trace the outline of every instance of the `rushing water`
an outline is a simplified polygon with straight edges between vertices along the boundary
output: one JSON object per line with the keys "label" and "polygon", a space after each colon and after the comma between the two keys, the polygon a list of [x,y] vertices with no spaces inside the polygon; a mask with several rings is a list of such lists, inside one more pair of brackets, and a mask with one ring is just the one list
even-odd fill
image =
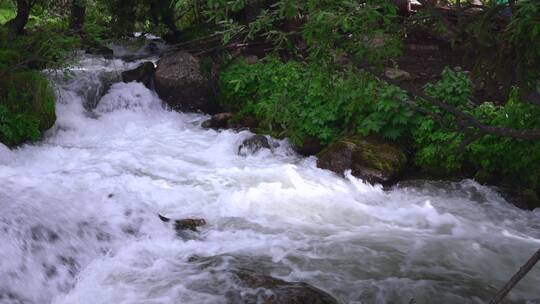
{"label": "rushing water", "polygon": [[[314,158],[303,158],[295,154],[284,141],[276,141],[277,148],[272,152],[267,150],[245,157],[237,155],[238,145],[251,134],[244,132],[204,130],[199,126],[206,116],[167,111],[157,96],[139,83],[115,83],[99,101],[103,79],[118,79],[118,72],[138,64],[85,57],[70,79],[52,75],[58,87],[57,123],[42,142],[11,151],[0,145],[0,303],[91,303],[226,303],[225,293],[234,285],[225,274],[229,263],[219,263],[203,269],[192,263],[190,257],[226,255],[250,267],[290,281],[304,281],[326,291],[343,303],[426,303],[482,303],[487,301],[496,291],[540,245],[540,213],[518,210],[493,190],[471,182],[415,182],[388,190],[367,185],[353,177],[341,178],[328,171],[317,169]],[[540,303],[540,270],[538,266],[511,292],[508,303]],[[171,227],[157,219],[158,212],[173,218],[204,218],[209,224],[199,232],[178,237]]]}

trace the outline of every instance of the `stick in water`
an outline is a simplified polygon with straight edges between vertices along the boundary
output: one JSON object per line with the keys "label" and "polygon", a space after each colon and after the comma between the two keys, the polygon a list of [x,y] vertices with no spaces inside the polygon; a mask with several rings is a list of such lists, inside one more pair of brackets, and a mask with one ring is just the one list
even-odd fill
{"label": "stick in water", "polygon": [[519,270],[499,291],[496,295],[491,301],[490,304],[500,304],[505,297],[511,290],[535,265],[540,259],[540,248]]}

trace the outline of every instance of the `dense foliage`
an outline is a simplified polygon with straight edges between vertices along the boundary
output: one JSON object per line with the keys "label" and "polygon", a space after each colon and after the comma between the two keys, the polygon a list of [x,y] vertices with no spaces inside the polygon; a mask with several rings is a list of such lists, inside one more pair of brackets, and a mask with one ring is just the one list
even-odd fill
{"label": "dense foliage", "polygon": [[[241,61],[233,63],[222,72],[220,85],[224,104],[230,110],[239,112],[238,120],[254,116],[259,123],[257,127],[259,132],[290,138],[293,144],[300,145],[309,137],[316,138],[323,144],[327,144],[340,137],[355,134],[368,135],[375,134],[400,143],[407,148],[419,169],[437,176],[468,174],[475,175],[482,182],[506,181],[528,193],[540,187],[540,141],[531,142],[477,134],[473,135],[465,133],[454,123],[456,118],[419,99],[418,104],[438,114],[438,119],[415,112],[405,105],[410,101],[405,93],[396,87],[383,83],[368,73],[349,69],[338,73],[330,73],[318,64],[307,64],[293,61],[283,62],[276,58],[267,59],[251,65]],[[441,99],[480,119],[483,123],[515,128],[540,128],[540,108],[526,103],[519,99],[519,94],[514,93],[503,107],[489,102],[477,106],[469,102],[472,92],[472,82],[463,72],[446,69],[441,76],[441,80],[425,88],[427,94]],[[469,143],[465,142],[468,136],[473,136]]]}
{"label": "dense foliage", "polygon": [[221,74],[221,89],[225,103],[230,110],[240,111],[241,115],[255,116],[259,122],[259,128],[274,135],[288,137],[295,143],[299,144],[308,136],[317,138],[326,145],[340,136],[350,133],[370,134],[377,133],[391,139],[397,139],[405,134],[411,124],[413,113],[408,109],[403,107],[396,99],[405,98],[403,92],[394,87],[383,84],[367,73],[359,73],[349,70],[339,73],[328,73],[324,67],[316,64],[304,64],[292,61],[283,64],[279,59],[271,57],[254,65],[249,65],[242,61],[232,65]]}
{"label": "dense foliage", "polygon": [[38,72],[32,71],[24,71],[11,74],[5,77],[0,80],[0,141],[9,146],[14,146],[27,140],[36,140],[40,138],[43,130],[50,128],[54,124],[55,118],[55,96],[46,78]]}

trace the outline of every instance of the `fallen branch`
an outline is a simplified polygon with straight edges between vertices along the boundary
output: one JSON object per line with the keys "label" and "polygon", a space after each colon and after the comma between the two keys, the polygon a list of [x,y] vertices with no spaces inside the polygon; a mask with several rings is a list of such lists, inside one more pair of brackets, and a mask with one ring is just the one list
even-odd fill
{"label": "fallen branch", "polygon": [[498,292],[495,297],[491,300],[490,304],[500,304],[505,297],[520,280],[531,270],[540,259],[540,248],[519,270]]}

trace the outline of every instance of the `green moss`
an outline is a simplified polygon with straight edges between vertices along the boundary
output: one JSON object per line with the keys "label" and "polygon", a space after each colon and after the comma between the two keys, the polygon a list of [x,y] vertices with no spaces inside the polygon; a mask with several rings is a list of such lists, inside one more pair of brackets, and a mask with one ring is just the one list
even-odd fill
{"label": "green moss", "polygon": [[40,73],[35,71],[25,71],[12,74],[9,74],[0,80],[0,141],[8,146],[16,146],[26,141],[35,141],[41,138],[42,132],[50,128],[54,123],[56,118],[55,111],[55,95],[46,77]]}
{"label": "green moss", "polygon": [[332,143],[318,154],[319,159],[318,162],[319,167],[341,173],[347,169],[351,169],[353,175],[358,176],[370,182],[388,182],[401,174],[405,168],[407,163],[407,158],[404,152],[392,142],[373,136],[366,137],[357,135],[338,140]]}

